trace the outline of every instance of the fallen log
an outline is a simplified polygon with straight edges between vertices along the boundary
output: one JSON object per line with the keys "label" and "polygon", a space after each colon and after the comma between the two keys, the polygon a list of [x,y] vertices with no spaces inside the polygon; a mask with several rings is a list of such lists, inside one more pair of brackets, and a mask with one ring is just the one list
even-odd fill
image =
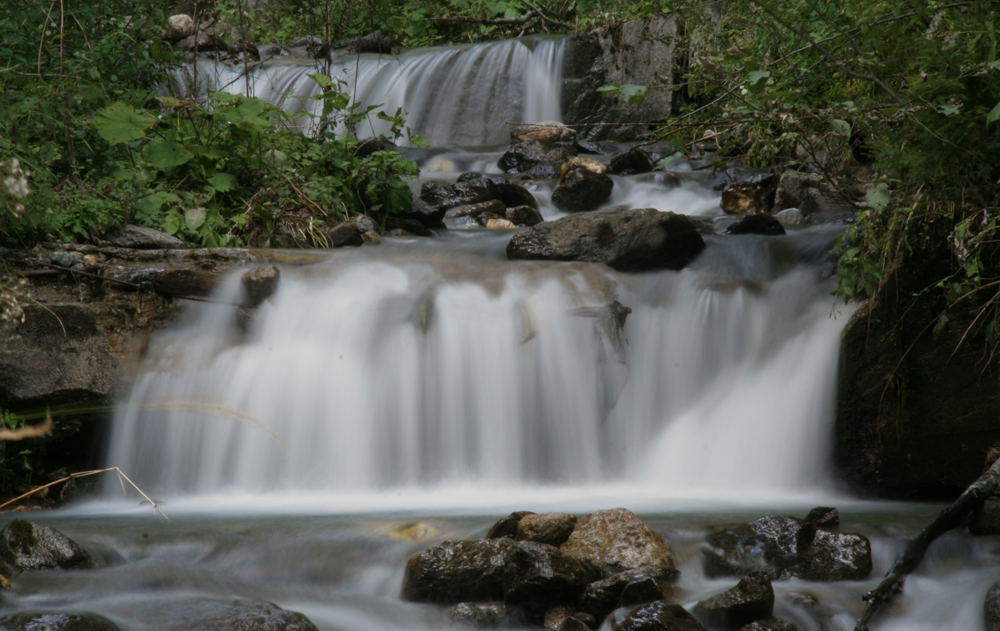
{"label": "fallen log", "polygon": [[881,605],[889,602],[894,594],[902,590],[905,577],[919,565],[927,550],[936,538],[948,531],[965,524],[971,515],[998,487],[1000,480],[1000,454],[991,451],[992,465],[974,482],[963,492],[961,496],[909,542],[904,552],[888,572],[885,579],[873,590],[864,594],[862,598],[867,602],[863,615],[858,621],[854,631],[868,631],[868,625]]}

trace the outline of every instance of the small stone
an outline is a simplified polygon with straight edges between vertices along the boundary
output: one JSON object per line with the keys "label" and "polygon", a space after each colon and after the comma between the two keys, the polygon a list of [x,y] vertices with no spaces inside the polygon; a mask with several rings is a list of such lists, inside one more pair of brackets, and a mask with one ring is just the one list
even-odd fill
{"label": "small stone", "polygon": [[581,168],[596,174],[603,174],[607,172],[607,165],[601,162],[591,158],[574,156],[566,159],[560,167],[560,180],[570,171],[574,169]]}
{"label": "small stone", "polygon": [[542,222],[544,220],[540,212],[535,208],[525,205],[507,209],[505,213],[507,220],[518,226],[532,226]]}
{"label": "small stone", "polygon": [[797,208],[788,208],[778,212],[773,215],[781,224],[787,227],[800,225],[805,221],[802,212]]}
{"label": "small stone", "polygon": [[538,123],[524,124],[514,127],[511,132],[511,143],[514,144],[528,140],[538,140],[544,142],[572,142],[577,138],[574,130],[563,123],[552,121],[543,121]]}
{"label": "small stone", "polygon": [[330,247],[335,248],[353,246],[361,246],[364,242],[361,231],[356,223],[352,221],[345,221],[330,229],[327,234]]}
{"label": "small stone", "polygon": [[486,212],[490,212],[498,215],[502,215],[506,213],[506,209],[502,201],[497,200],[488,201],[465,205],[450,209],[445,215],[449,217],[475,217]]}
{"label": "small stone", "polygon": [[278,288],[280,280],[280,271],[275,265],[256,267],[244,273],[241,278],[246,304],[256,307],[272,296]]}
{"label": "small stone", "polygon": [[507,516],[500,519],[489,529],[486,539],[508,538],[513,539],[516,537],[519,523],[522,518],[528,515],[534,515],[535,513],[528,511],[516,511]]}
{"label": "small stone", "polygon": [[367,231],[362,234],[363,245],[377,245],[381,242],[376,232],[371,231]]}
{"label": "small stone", "polygon": [[192,17],[186,14],[179,14],[168,17],[167,21],[168,32],[167,33],[167,39],[174,41],[188,37],[194,34],[195,30],[195,23]]}
{"label": "small stone", "polygon": [[504,218],[496,218],[489,218],[485,226],[489,229],[512,229],[517,228],[515,224]]}

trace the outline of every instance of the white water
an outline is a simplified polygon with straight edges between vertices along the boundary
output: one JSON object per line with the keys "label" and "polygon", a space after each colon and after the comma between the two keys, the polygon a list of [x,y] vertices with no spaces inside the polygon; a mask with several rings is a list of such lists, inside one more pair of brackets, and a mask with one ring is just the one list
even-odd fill
{"label": "white water", "polygon": [[[203,61],[186,67],[177,74],[178,89],[182,92],[222,91],[253,96],[270,101],[297,116],[292,124],[312,133],[318,128],[323,103],[316,98],[323,90],[310,76],[321,72],[340,82],[339,90],[350,95],[352,100],[365,106],[382,105],[381,110],[392,116],[401,107],[407,114],[407,127],[433,145],[451,144],[468,146],[508,143],[512,125],[548,120],[561,121],[560,99],[563,40],[525,38],[475,46],[459,46],[409,50],[397,56],[369,54],[335,57],[330,61],[307,64],[270,61],[244,74],[243,68]],[[360,139],[387,131],[390,124],[371,115],[356,132]]]}

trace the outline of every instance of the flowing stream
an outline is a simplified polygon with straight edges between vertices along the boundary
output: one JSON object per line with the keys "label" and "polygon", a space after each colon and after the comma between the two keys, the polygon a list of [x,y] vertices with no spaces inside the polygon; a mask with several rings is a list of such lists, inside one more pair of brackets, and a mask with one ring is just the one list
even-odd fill
{"label": "flowing stream", "polygon": [[[818,225],[790,230],[786,237],[708,236],[708,248],[685,270],[626,275],[592,263],[507,262],[504,251],[509,231],[451,230],[436,238],[386,239],[379,246],[331,252],[307,266],[282,265],[280,290],[243,326],[233,305],[241,300],[238,272],[218,289],[215,304],[191,304],[180,324],[157,335],[113,423],[107,459],[160,502],[171,521],[160,520],[136,495],[109,484],[105,498],[36,517],[83,544],[97,560],[96,570],[24,573],[1,598],[2,611],[88,611],[103,614],[125,629],[157,628],[149,612],[199,599],[268,601],[305,614],[323,631],[448,628],[449,608],[403,602],[398,596],[406,558],[443,539],[482,537],[495,520],[513,510],[585,512],[626,506],[666,535],[679,561],[681,603],[687,606],[734,585],[735,579],[706,579],[698,552],[707,527],[778,513],[802,516],[815,504],[839,506],[843,529],[860,531],[872,538],[875,568],[866,581],[837,583],[776,582],[776,613],[808,631],[850,630],[862,609],[861,594],[875,586],[904,545],[941,507],[856,500],[838,488],[828,465],[840,332],[851,310],[833,306],[829,250],[844,226]],[[414,154],[428,178],[453,179],[466,170],[496,171],[497,149],[473,146],[505,143],[506,121],[558,119],[560,42],[544,40],[411,52],[396,58],[355,58],[358,95],[409,109],[416,129],[437,147]],[[941,539],[878,622],[879,630],[983,629],[982,596],[1000,574],[996,540],[955,532]],[[612,204],[673,210],[711,222],[722,213],[704,171],[676,162],[672,172],[616,179]],[[268,65],[252,77],[251,91],[295,109],[314,94],[308,67]],[[249,87],[236,72],[199,63],[199,73],[238,93]],[[610,324],[601,312],[614,299],[633,310],[622,330]],[[562,215],[550,204],[551,183],[528,183],[548,220]],[[443,86],[467,85],[472,97]]]}

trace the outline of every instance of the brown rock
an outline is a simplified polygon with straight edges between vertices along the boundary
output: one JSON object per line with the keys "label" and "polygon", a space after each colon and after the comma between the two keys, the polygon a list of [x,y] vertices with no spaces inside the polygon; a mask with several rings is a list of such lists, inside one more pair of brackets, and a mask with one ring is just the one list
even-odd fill
{"label": "brown rock", "polygon": [[662,535],[646,526],[639,518],[625,508],[597,511],[580,519],[568,540],[561,548],[567,555],[598,569],[604,578],[629,569],[635,569],[645,566],[657,566],[674,567],[672,552]]}
{"label": "brown rock", "polygon": [[563,513],[548,513],[544,514],[533,514],[524,516],[519,522],[515,539],[519,541],[531,541],[559,547],[568,539],[573,530],[577,520],[575,515]]}

